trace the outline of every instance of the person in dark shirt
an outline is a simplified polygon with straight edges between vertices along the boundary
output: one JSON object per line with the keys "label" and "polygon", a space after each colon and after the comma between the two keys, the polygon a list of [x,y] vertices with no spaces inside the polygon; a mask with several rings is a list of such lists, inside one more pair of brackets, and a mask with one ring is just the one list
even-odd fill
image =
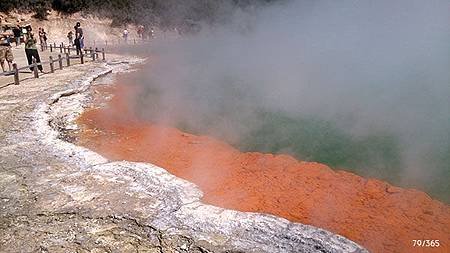
{"label": "person in dark shirt", "polygon": [[[37,63],[41,62],[38,50],[37,49],[37,41],[33,35],[31,26],[27,26],[27,31],[25,43],[25,51],[28,63],[30,65],[33,63],[32,60],[35,59]],[[43,73],[43,69],[42,65],[37,65],[38,69]],[[34,69],[33,67],[29,68],[33,71]]]}
{"label": "person in dark shirt", "polygon": [[47,48],[47,41],[48,39],[47,34],[44,29],[44,28],[41,29],[42,37],[42,47],[45,51]]}
{"label": "person in dark shirt", "polygon": [[43,45],[43,33],[42,28],[38,28],[38,32],[39,40],[40,44]]}
{"label": "person in dark shirt", "polygon": [[16,26],[15,26],[12,31],[14,35],[16,46],[19,46],[21,43],[21,31],[20,27]]}
{"label": "person in dark shirt", "polygon": [[77,22],[75,28],[74,26],[75,32],[75,38],[74,42],[76,47],[77,55],[82,54],[82,49],[84,46],[84,39],[83,30],[82,30],[80,22]]}

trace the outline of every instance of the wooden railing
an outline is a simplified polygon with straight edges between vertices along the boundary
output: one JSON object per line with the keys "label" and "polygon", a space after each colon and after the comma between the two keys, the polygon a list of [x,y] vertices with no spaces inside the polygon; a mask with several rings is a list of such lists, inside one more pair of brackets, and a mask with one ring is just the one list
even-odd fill
{"label": "wooden railing", "polygon": [[107,48],[108,46],[127,45],[127,46],[134,45],[139,45],[146,44],[150,43],[153,39],[153,37],[144,38],[140,37],[131,37],[126,40],[123,38],[112,39],[106,40],[90,40],[90,44],[95,45],[93,46],[99,45],[103,46]]}
{"label": "wooden railing", "polygon": [[[149,43],[153,40],[153,36],[152,38],[144,38],[135,37],[131,38],[128,38],[128,41],[123,38],[112,39],[106,40],[90,40],[87,42],[91,45],[106,48],[108,48],[108,46],[116,46],[125,45],[129,46],[136,45],[144,45]],[[58,44],[54,43],[49,43],[45,48],[42,44],[41,47],[41,51],[44,51],[48,49],[52,52],[61,48],[61,45],[63,48],[68,46],[67,45],[63,43]]]}
{"label": "wooden railing", "polygon": [[71,55],[71,52],[76,52],[76,48],[69,46],[65,46],[62,44],[58,46],[55,44],[50,44],[50,51],[59,50],[60,52],[57,59],[54,59],[53,56],[49,56],[49,61],[41,62],[37,63],[35,59],[33,59],[33,64],[18,68],[17,63],[13,63],[13,69],[12,71],[0,73],[0,77],[3,76],[14,75],[14,84],[19,86],[20,80],[19,75],[21,70],[32,69],[35,78],[39,78],[38,66],[43,66],[48,64],[50,68],[50,73],[54,73],[56,69],[55,67],[55,63],[58,63],[58,69],[61,70],[64,68],[64,61],[65,63],[65,67],[70,67],[74,63],[73,60],[78,58],[80,64],[84,64],[86,60],[90,60],[95,61],[99,59],[99,54],[101,54],[101,60],[104,61],[106,60],[106,55],[104,48],[100,50],[97,48],[93,49],[92,47],[88,48],[83,48],[81,54],[77,55]]}

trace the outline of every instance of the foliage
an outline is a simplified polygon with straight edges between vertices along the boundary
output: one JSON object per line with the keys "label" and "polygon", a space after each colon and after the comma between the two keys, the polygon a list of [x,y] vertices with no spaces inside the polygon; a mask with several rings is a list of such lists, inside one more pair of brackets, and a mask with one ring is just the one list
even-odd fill
{"label": "foliage", "polygon": [[38,18],[39,19],[44,19],[48,16],[48,12],[51,10],[52,2],[51,0],[1,0],[0,3],[0,11],[3,12],[9,12],[13,10],[16,10],[22,12],[34,12],[34,17]]}
{"label": "foliage", "polygon": [[106,0],[102,1],[92,0],[0,0],[0,12],[7,12],[15,10],[26,12],[34,12],[36,18],[45,19],[49,10],[53,9],[64,14],[71,14],[82,11],[113,19],[114,23],[119,24],[127,22],[150,24],[158,23],[163,26],[170,26],[182,23],[187,19],[194,20],[212,21],[220,14],[219,9],[224,6],[235,6],[243,7],[255,4],[271,2],[271,0],[227,0],[223,1],[219,0]]}

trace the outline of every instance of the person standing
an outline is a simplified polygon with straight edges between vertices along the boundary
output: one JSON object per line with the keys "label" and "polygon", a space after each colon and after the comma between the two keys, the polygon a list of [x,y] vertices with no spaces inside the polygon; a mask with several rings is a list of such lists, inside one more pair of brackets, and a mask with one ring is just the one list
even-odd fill
{"label": "person standing", "polygon": [[[37,47],[37,41],[33,35],[31,26],[27,26],[27,32],[25,42],[25,51],[28,63],[30,66],[33,62],[33,57],[36,61],[37,64],[41,62],[39,54]],[[43,69],[42,65],[38,65],[38,69],[43,73]],[[29,68],[33,71],[34,67]]]}
{"label": "person standing", "polygon": [[68,32],[67,37],[69,41],[69,46],[73,46],[74,45],[73,38],[73,32],[71,31],[69,31],[69,34]]}
{"label": "person standing", "polygon": [[39,41],[41,46],[41,51],[45,50],[44,49],[44,45],[43,34],[42,28],[39,27],[38,30]]}
{"label": "person standing", "polygon": [[126,44],[128,40],[128,35],[129,33],[126,27],[123,31],[123,37],[125,41]]}
{"label": "person standing", "polygon": [[8,38],[10,35],[11,34],[4,33],[0,33],[0,64],[3,72],[5,72],[5,65],[4,67],[5,59],[8,64],[9,70],[10,72],[12,69],[12,63],[14,59],[12,52],[10,43],[8,39]]}
{"label": "person standing", "polygon": [[154,28],[152,27],[151,26],[149,33],[150,40],[151,38],[152,40],[155,36]]}
{"label": "person standing", "polygon": [[75,30],[75,38],[74,42],[76,47],[77,55],[83,54],[82,53],[82,49],[84,46],[84,39],[83,30],[82,30],[80,22],[77,22],[74,28]]}
{"label": "person standing", "polygon": [[21,42],[21,30],[19,26],[20,25],[18,25],[14,27],[12,31],[13,31],[14,36],[16,45],[16,47],[20,46]]}
{"label": "person standing", "polygon": [[137,31],[138,37],[142,39],[143,37],[144,26],[143,25],[139,25],[137,29]]}
{"label": "person standing", "polygon": [[48,37],[47,39],[47,34],[44,29],[43,27],[41,31],[42,32],[43,48],[45,51],[47,48],[47,41]]}

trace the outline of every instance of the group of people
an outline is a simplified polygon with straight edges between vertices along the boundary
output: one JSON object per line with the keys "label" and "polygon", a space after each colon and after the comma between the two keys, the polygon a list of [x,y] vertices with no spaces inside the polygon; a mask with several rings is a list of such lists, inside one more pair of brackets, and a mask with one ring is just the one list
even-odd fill
{"label": "group of people", "polygon": [[[31,25],[20,26],[18,21],[15,26],[5,23],[4,25],[0,20],[0,64],[3,72],[6,72],[5,61],[8,65],[8,71],[12,71],[12,65],[14,61],[14,57],[11,43],[15,41],[16,47],[21,45],[23,40],[25,47],[25,52],[27,60],[30,65],[33,63],[33,58],[38,63],[40,62],[40,58],[37,45],[37,40],[33,34]],[[47,39],[47,34],[43,28],[39,28],[39,32],[38,36],[43,47],[46,47]],[[38,64],[38,68],[42,73],[43,69],[42,66]]]}
{"label": "group of people", "polygon": [[46,50],[47,48],[47,34],[44,29],[45,28],[39,28],[39,29],[38,33],[41,46],[42,50]]}
{"label": "group of people", "polygon": [[143,25],[139,25],[137,28],[137,34],[139,38],[143,39],[147,39],[154,38],[154,29],[152,26],[150,29],[147,27]]}
{"label": "group of people", "polygon": [[[16,47],[21,46],[22,40],[25,45],[25,53],[29,65],[33,64],[33,58],[37,63],[41,63],[37,44],[38,46],[38,41],[34,35],[31,25],[20,26],[19,21],[14,25],[3,23],[0,17],[0,62],[3,73],[6,71],[5,62],[8,64],[8,70],[11,71],[14,58],[11,43],[15,42]],[[84,47],[84,35],[80,22],[77,22],[73,30],[68,32],[67,36],[70,46],[75,46],[76,48],[77,55],[82,54],[82,50]],[[139,25],[137,28],[138,37],[142,39],[154,38],[154,29],[145,27],[144,25]],[[42,50],[46,50],[48,45],[48,36],[44,28],[38,28],[38,38]],[[125,28],[122,35],[125,41],[128,41],[129,32],[127,28]],[[38,65],[38,69],[42,72],[43,70],[41,65]]]}
{"label": "group of people", "polygon": [[[19,21],[14,25],[4,22],[0,17],[0,64],[3,72],[12,71],[12,65],[14,61],[14,57],[11,43],[15,43],[17,47],[24,43],[25,45],[25,53],[29,65],[33,64],[33,60],[35,60],[37,64],[41,62],[38,49],[38,41],[33,32],[33,30],[30,24],[23,26],[21,26]],[[77,53],[77,55],[81,54],[84,46],[84,37],[80,22],[77,22],[74,28],[74,32],[70,31],[68,35],[69,45],[75,45]],[[42,50],[46,50],[48,46],[48,36],[44,28],[38,28],[38,38]],[[38,64],[38,68],[42,73],[43,69],[42,66]],[[7,69],[5,63],[9,64]],[[34,71],[34,68],[30,69]]]}
{"label": "group of people", "polygon": [[[18,19],[15,24],[9,23],[5,21],[0,18],[0,64],[3,72],[12,71],[12,66],[14,61],[14,57],[12,49],[12,43],[15,43],[17,49],[23,42],[25,45],[25,52],[28,63],[30,66],[33,62],[33,58],[36,62],[40,63],[40,58],[37,45],[38,41],[33,34],[31,24],[21,25]],[[38,34],[41,45],[43,50],[47,48],[47,34],[43,28],[39,28]],[[42,66],[38,64],[38,68],[42,73],[43,69]],[[5,63],[8,65],[8,69],[6,68]]]}

